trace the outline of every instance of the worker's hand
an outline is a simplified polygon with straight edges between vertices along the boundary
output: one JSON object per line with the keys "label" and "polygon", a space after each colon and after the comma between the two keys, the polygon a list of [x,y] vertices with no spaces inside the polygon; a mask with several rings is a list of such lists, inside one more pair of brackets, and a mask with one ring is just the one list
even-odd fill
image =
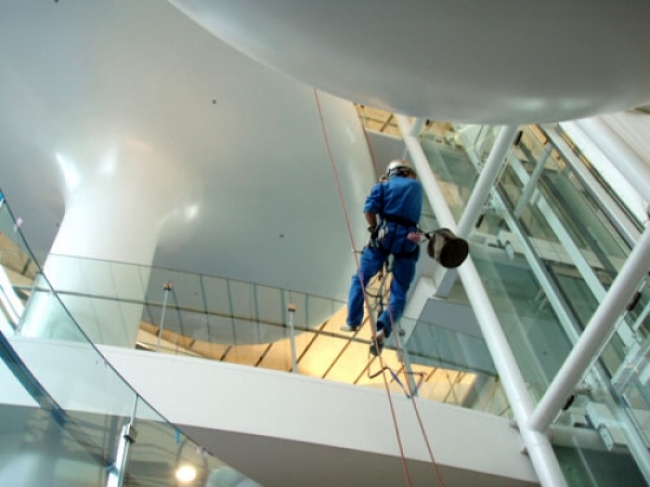
{"label": "worker's hand", "polygon": [[378,236],[378,226],[374,225],[376,226],[370,226],[368,227],[368,231],[370,234],[371,241],[372,240],[376,240]]}

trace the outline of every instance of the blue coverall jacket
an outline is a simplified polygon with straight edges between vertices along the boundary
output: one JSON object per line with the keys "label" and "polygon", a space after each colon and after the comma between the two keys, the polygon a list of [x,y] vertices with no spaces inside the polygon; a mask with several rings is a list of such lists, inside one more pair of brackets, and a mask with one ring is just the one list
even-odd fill
{"label": "blue coverall jacket", "polygon": [[352,327],[358,327],[362,323],[363,315],[364,295],[363,290],[372,277],[378,273],[392,253],[393,261],[389,306],[377,319],[377,331],[383,329],[386,337],[390,336],[393,323],[401,318],[406,301],[406,294],[415,275],[415,269],[419,253],[419,245],[407,239],[408,233],[416,231],[422,208],[423,189],[417,180],[395,174],[385,182],[376,184],[365,202],[364,211],[378,215],[380,229],[384,229],[385,235],[379,240],[371,240],[364,249],[361,259],[359,271],[353,275],[349,294],[347,323]]}

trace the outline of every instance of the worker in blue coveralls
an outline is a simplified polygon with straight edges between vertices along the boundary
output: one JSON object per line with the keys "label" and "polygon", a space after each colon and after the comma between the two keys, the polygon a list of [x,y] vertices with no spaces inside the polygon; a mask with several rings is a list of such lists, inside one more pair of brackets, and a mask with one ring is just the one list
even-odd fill
{"label": "worker in blue coveralls", "polygon": [[369,281],[380,271],[391,254],[393,259],[389,306],[377,319],[376,328],[376,339],[371,346],[371,353],[376,355],[380,354],[386,339],[391,335],[393,323],[401,318],[405,306],[407,293],[415,274],[416,264],[419,257],[419,242],[412,236],[418,232],[417,225],[421,215],[423,195],[422,185],[416,180],[416,172],[403,160],[396,160],[389,163],[385,178],[373,187],[365,202],[364,209],[365,216],[369,225],[370,239],[362,254],[359,271],[353,275],[349,294],[347,324],[341,327],[341,331],[356,332],[362,324],[364,309],[364,290]]}

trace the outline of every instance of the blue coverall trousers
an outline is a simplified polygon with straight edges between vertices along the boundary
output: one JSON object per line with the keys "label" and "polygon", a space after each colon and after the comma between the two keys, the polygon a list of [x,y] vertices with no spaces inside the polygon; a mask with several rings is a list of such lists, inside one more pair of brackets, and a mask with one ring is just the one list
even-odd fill
{"label": "blue coverall trousers", "polygon": [[[406,296],[415,274],[418,252],[408,256],[402,256],[394,255],[392,271],[393,276],[390,287],[390,296],[389,305],[377,319],[377,331],[383,329],[386,339],[391,335],[393,323],[399,320],[402,316],[406,301]],[[380,270],[389,257],[390,253],[380,248],[367,246],[364,250],[361,259],[359,272],[353,275],[349,293],[347,323],[352,327],[357,327],[362,323],[364,311],[364,289],[368,283]],[[363,281],[363,287],[359,279],[360,275]]]}

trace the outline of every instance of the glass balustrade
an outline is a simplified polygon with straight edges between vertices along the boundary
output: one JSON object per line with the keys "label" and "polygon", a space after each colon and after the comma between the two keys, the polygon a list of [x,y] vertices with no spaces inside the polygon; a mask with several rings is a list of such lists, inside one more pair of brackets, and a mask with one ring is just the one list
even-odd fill
{"label": "glass balustrade", "polygon": [[[55,263],[54,268],[74,268],[81,281],[89,285],[84,289],[57,289],[57,294],[68,309],[81,310],[77,319],[82,329],[102,326],[94,319],[107,313],[107,303],[115,305],[113,315],[115,321],[122,321],[125,314],[118,311],[126,306],[139,305],[142,311],[138,325],[137,345],[140,349],[292,372],[295,359],[298,373],[315,377],[371,387],[384,387],[383,370],[386,374],[389,389],[400,393],[424,395],[422,391],[436,389],[438,393],[426,397],[472,407],[477,406],[458,394],[443,394],[439,391],[466,389],[474,376],[483,373],[478,364],[457,363],[440,358],[444,353],[440,347],[412,351],[409,345],[399,351],[394,339],[389,340],[383,355],[383,363],[368,354],[372,329],[368,323],[354,336],[339,330],[345,319],[346,308],[343,302],[287,290],[215,277],[136,265],[49,254],[47,264]],[[142,284],[148,278],[142,302],[120,293],[120,282],[124,279]],[[43,290],[38,275],[31,289],[32,295],[49,294],[46,286]],[[416,353],[417,359],[410,367],[404,366],[404,354]],[[98,276],[103,283],[113,283],[116,287],[92,284],[92,276]],[[295,312],[287,311],[290,304],[295,306]],[[416,375],[420,384],[411,382]],[[370,294],[377,293],[371,284]],[[454,333],[446,330],[447,337]]]}
{"label": "glass balustrade", "polygon": [[[88,335],[105,324],[108,315],[111,327],[129,328],[134,323],[126,323],[134,307],[139,310],[135,324],[137,331],[136,347],[145,350],[222,361],[283,371],[293,371],[293,362],[299,374],[370,387],[385,387],[385,382],[391,391],[477,408],[484,388],[492,394],[500,388],[498,381],[487,385],[481,369],[447,360],[441,347],[411,349],[415,341],[399,346],[393,337],[388,342],[381,361],[369,354],[371,335],[369,322],[355,335],[339,331],[345,319],[346,303],[303,293],[215,277],[137,265],[57,255],[40,256],[45,269],[66,270],[77,278],[57,288],[54,297],[46,279],[35,271],[34,259],[24,257],[11,267],[17,270],[30,269],[18,278],[14,275],[13,285],[24,301],[31,296],[31,302],[60,300],[64,307],[29,306],[23,321],[39,321],[33,314],[46,312],[51,316],[70,311],[82,330],[88,330]],[[84,343],[88,339],[71,320],[65,321],[64,316],[57,318],[57,337]],[[459,343],[449,330],[443,330],[449,347]],[[8,247],[1,255],[14,258],[21,251]],[[289,305],[294,305],[295,312],[288,312]],[[415,353],[412,365],[407,357]],[[378,291],[371,286],[370,294]],[[499,413],[508,409],[499,407]]]}
{"label": "glass balustrade", "polygon": [[[86,338],[46,280],[41,275],[6,203],[2,202],[0,209],[0,225],[4,249],[0,255],[4,277],[2,295],[5,324],[0,334],[0,373],[3,387],[0,397],[0,485],[97,486],[105,487],[132,486],[202,486],[225,469],[232,470],[167,421],[132,389]],[[49,311],[57,316],[57,326],[65,329],[67,339],[30,338],[14,334],[25,321],[40,318],[33,315],[29,304],[23,312],[20,308],[36,294],[48,295]],[[15,297],[17,301],[9,313],[10,304],[5,304]]]}

